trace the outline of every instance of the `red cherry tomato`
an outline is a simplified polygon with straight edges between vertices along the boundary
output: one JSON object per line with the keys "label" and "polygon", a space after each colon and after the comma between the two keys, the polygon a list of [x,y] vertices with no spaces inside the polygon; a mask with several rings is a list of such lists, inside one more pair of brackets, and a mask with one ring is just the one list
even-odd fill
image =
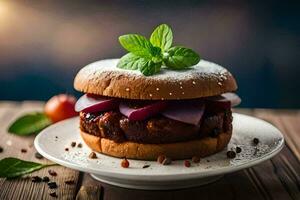
{"label": "red cherry tomato", "polygon": [[65,119],[73,117],[78,115],[74,108],[76,102],[76,98],[73,96],[64,94],[61,94],[54,96],[50,99],[48,101],[45,106],[45,110],[44,108],[45,113],[51,120],[54,123]]}

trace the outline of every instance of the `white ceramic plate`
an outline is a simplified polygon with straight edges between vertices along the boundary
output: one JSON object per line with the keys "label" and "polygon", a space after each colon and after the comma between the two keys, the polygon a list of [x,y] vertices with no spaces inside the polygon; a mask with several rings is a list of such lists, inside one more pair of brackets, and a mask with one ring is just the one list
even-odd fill
{"label": "white ceramic plate", "polygon": [[[183,161],[174,161],[171,165],[167,166],[161,165],[153,161],[147,161],[129,160],[130,164],[130,168],[125,169],[120,166],[121,159],[103,155],[97,154],[98,159],[93,159],[87,158],[91,151],[83,142],[79,134],[79,118],[73,118],[60,122],[49,127],[42,131],[36,138],[34,142],[36,148],[38,152],[48,159],[67,167],[89,173],[96,179],[107,183],[123,187],[139,189],[171,189],[191,187],[207,183],[215,180],[224,174],[247,168],[260,163],[276,155],[284,147],[284,139],[279,130],[269,123],[253,117],[239,114],[233,114],[233,136],[227,148],[216,154],[202,159],[200,163],[196,164],[192,163],[192,167],[188,168],[183,165]],[[227,150],[234,148],[238,146],[242,148],[242,152],[238,154],[235,159],[228,159],[226,155]],[[73,141],[84,144],[82,148],[74,147],[73,149],[70,145]],[[260,141],[257,146],[253,146],[252,141],[256,137]],[[151,165],[147,168],[143,168],[144,165]],[[69,151],[64,150],[69,147]]]}

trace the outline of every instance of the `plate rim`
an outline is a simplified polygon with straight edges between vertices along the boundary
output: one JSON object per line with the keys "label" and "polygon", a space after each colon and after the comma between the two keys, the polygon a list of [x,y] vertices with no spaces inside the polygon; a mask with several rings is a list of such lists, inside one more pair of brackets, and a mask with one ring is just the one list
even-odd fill
{"label": "plate rim", "polygon": [[43,156],[51,161],[63,166],[73,169],[87,173],[97,174],[98,175],[117,178],[123,179],[125,178],[129,180],[138,180],[147,181],[151,182],[151,180],[160,181],[180,180],[206,178],[204,177],[214,176],[231,173],[247,168],[254,166],[268,160],[278,154],[282,150],[285,145],[285,140],[283,135],[279,129],[269,122],[258,118],[247,115],[237,113],[233,113],[234,117],[246,117],[261,121],[271,126],[277,130],[280,135],[281,139],[279,144],[271,151],[267,153],[262,157],[254,159],[248,162],[235,166],[226,166],[220,169],[210,169],[204,172],[194,172],[174,174],[149,174],[151,175],[143,174],[135,174],[123,173],[119,171],[100,171],[85,167],[79,165],[56,157],[46,153],[41,147],[38,143],[41,136],[50,129],[54,128],[69,121],[77,119],[79,117],[75,117],[61,121],[52,125],[48,127],[42,131],[36,136],[34,141],[34,145],[37,151]]}

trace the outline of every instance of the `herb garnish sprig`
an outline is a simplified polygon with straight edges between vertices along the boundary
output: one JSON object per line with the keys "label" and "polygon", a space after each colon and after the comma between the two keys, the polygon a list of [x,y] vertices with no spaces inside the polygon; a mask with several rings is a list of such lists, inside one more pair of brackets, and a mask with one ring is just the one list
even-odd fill
{"label": "herb garnish sprig", "polygon": [[155,29],[151,35],[150,40],[138,34],[129,34],[120,36],[119,39],[120,44],[129,52],[120,59],[118,63],[117,67],[130,70],[140,70],[145,76],[149,76],[159,72],[162,66],[163,65],[170,69],[175,70],[179,70],[187,68],[192,66],[196,64],[200,61],[200,56],[195,52],[191,49],[181,46],[172,46],[173,38],[173,34],[171,28],[165,24],[161,24]]}

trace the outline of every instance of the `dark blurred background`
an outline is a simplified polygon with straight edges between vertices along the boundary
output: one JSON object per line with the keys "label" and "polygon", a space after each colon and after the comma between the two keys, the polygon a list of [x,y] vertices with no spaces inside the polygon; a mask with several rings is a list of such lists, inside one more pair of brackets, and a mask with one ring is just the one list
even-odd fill
{"label": "dark blurred background", "polygon": [[140,0],[132,1],[80,1],[18,1],[0,0],[0,100],[25,100],[29,99],[46,100],[56,93],[70,93],[76,95],[81,95],[75,92],[72,85],[74,76],[80,68],[93,61],[106,58],[119,57],[125,53],[117,41],[118,36],[127,33],[140,33],[148,37],[154,27],[161,23],[166,23],[172,26],[176,44],[181,44],[194,49],[205,59],[213,61],[226,67],[235,75],[239,85],[238,93],[243,99],[242,107],[289,108],[300,108],[300,9],[300,3],[284,1],[279,3],[254,1],[171,1],[165,2],[161,0],[144,1]]}

